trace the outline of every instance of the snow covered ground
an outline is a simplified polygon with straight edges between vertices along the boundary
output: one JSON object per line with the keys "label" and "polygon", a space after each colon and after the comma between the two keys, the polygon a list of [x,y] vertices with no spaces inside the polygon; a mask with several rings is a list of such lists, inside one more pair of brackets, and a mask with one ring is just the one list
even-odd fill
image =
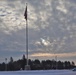
{"label": "snow covered ground", "polygon": [[0,75],[76,75],[76,72],[75,71],[67,70],[43,70],[39,71],[11,71],[5,72],[7,71],[0,72]]}

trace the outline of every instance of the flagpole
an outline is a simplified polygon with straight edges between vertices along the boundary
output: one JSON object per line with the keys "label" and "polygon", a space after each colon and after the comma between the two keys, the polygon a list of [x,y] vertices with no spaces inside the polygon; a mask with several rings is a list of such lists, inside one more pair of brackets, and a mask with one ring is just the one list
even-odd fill
{"label": "flagpole", "polygon": [[26,64],[28,65],[28,21],[26,19],[26,50],[27,62]]}
{"label": "flagpole", "polygon": [[28,63],[28,24],[27,15],[28,17],[27,10],[27,2],[26,4],[26,8],[24,16],[25,16],[26,22],[26,58],[27,62],[26,60],[25,70],[30,70],[30,65]]}

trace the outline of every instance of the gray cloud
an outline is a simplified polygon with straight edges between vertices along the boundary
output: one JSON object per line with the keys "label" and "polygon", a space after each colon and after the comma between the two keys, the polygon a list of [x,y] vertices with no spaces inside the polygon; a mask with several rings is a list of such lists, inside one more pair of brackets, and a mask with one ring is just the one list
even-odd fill
{"label": "gray cloud", "polygon": [[26,5],[26,1],[28,4],[28,16],[29,34],[29,54],[38,53],[67,53],[76,52],[76,34],[76,28],[75,24],[76,24],[75,18],[76,20],[76,15],[75,13],[76,9],[76,5],[75,0],[46,0],[34,0],[36,1],[30,0],[12,0],[5,0],[7,1],[2,1],[0,4],[0,51],[13,51],[13,52],[17,51],[21,52],[25,52],[25,45],[26,47],[25,38],[25,26],[26,24],[24,18],[24,12]]}

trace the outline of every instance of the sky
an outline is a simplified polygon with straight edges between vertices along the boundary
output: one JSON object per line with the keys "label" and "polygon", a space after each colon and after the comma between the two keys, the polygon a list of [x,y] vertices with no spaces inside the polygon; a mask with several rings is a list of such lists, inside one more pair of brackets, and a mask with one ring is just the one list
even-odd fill
{"label": "sky", "polygon": [[55,56],[57,56],[57,60],[68,61],[72,61],[76,62],[76,0],[0,0],[0,62],[4,62],[6,57],[7,58],[9,62],[9,60],[11,56],[15,59],[13,60],[21,59],[23,54],[25,54],[26,57],[26,20],[24,18],[24,14],[26,6],[26,2],[28,5],[27,4],[28,17],[28,39],[29,51],[28,49],[29,54],[29,58],[32,59],[38,59],[42,60],[51,59],[49,60],[55,59]]}

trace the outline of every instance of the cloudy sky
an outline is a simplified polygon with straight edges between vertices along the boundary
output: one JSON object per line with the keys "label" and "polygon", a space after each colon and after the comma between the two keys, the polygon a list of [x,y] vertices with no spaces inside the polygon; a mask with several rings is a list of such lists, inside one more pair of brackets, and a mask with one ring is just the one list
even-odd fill
{"label": "cloudy sky", "polygon": [[29,33],[28,31],[29,37],[29,58],[34,59],[50,59],[50,60],[55,58],[56,55],[58,58],[58,60],[63,60],[61,61],[67,60],[74,61],[75,63],[76,59],[76,0],[0,0],[0,62],[3,62],[6,57],[7,57],[9,61],[9,58],[12,56],[14,59],[15,60],[23,57],[22,56],[24,53],[26,56],[26,35],[25,37],[26,31],[26,22],[24,18],[24,12],[26,7],[26,3],[28,3],[28,19]]}

